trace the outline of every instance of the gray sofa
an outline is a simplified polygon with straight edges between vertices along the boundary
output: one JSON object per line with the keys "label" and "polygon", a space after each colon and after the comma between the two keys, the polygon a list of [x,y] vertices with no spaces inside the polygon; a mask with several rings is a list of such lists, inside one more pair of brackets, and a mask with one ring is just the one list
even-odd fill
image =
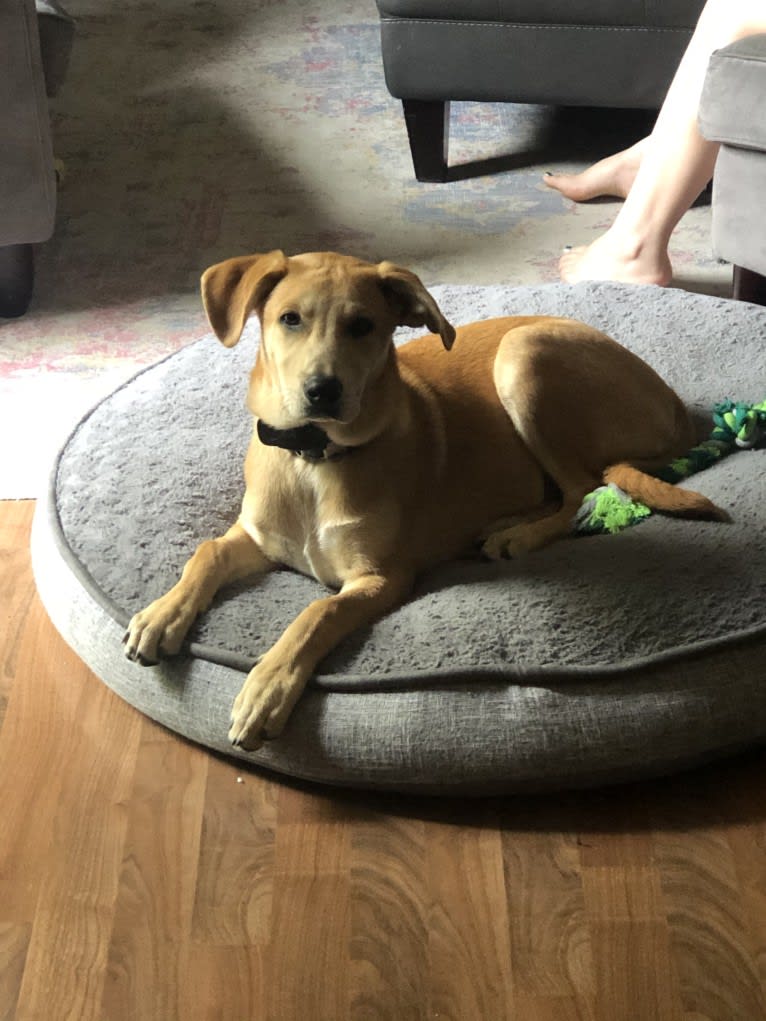
{"label": "gray sofa", "polygon": [[450,101],[462,100],[649,109],[659,107],[704,4],[704,0],[412,0],[376,0],[380,16],[383,65],[389,92],[403,103],[416,177],[422,181],[446,181],[449,110]]}
{"label": "gray sofa", "polygon": [[48,240],[53,230],[56,199],[55,175],[46,95],[54,95],[64,78],[74,30],[73,22],[54,0],[3,0],[0,4],[0,184],[0,317],[18,316],[26,311],[31,297],[33,277],[33,244]]}
{"label": "gray sofa", "polygon": [[766,305],[766,113],[766,33],[745,38],[715,52],[711,57],[700,104],[699,122],[702,135],[721,144],[714,174],[713,187],[713,248],[716,255],[734,265],[734,297]]}

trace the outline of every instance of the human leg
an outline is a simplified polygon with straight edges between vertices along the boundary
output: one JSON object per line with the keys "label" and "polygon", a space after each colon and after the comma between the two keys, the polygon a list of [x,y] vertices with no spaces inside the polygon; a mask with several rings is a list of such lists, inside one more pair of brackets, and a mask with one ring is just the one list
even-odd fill
{"label": "human leg", "polygon": [[586,279],[608,279],[640,283],[668,284],[672,276],[668,245],[673,229],[711,178],[718,147],[701,136],[697,127],[698,104],[711,52],[741,37],[766,30],[766,11],[762,0],[707,0],[696,29],[674,78],[652,133],[639,150],[640,159],[633,183],[612,227],[591,245],[564,253],[560,263],[561,278],[570,282]]}
{"label": "human leg", "polygon": [[578,174],[566,174],[546,173],[544,183],[573,201],[582,202],[599,197],[610,196],[625,199],[635,179],[641,160],[644,149],[649,140],[648,136],[626,149],[602,159]]}

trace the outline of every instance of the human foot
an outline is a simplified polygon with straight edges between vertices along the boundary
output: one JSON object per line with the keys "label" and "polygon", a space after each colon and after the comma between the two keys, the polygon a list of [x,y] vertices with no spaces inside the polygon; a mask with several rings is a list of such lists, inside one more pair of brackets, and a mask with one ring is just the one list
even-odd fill
{"label": "human foot", "polygon": [[624,240],[607,233],[589,245],[566,250],[559,262],[560,277],[564,282],[573,283],[588,280],[607,280],[628,283],[667,286],[672,280],[672,267],[666,250],[650,248],[639,243],[626,244]]}
{"label": "human foot", "polygon": [[573,201],[582,202],[598,197],[607,196],[626,198],[640,165],[645,139],[627,149],[601,160],[579,174],[555,174],[548,172],[544,177],[545,184]]}

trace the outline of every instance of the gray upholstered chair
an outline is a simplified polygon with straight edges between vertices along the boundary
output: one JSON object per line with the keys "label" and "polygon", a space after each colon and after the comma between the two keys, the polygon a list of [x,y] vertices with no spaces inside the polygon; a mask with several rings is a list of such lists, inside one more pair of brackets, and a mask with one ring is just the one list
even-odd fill
{"label": "gray upholstered chair", "polygon": [[382,56],[388,91],[403,102],[416,176],[421,181],[446,180],[449,102],[462,100],[626,108],[658,108],[698,19],[704,0],[376,0],[381,19]]}
{"label": "gray upholstered chair", "polygon": [[766,33],[743,39],[717,51],[711,56],[700,105],[699,124],[704,136],[721,144],[713,179],[713,248],[716,254],[734,265],[734,296],[766,305]]}
{"label": "gray upholstered chair", "polygon": [[0,317],[18,316],[27,310],[32,291],[33,269],[33,244],[47,240],[53,231],[56,197],[54,168],[46,93],[53,96],[64,78],[73,32],[73,22],[54,0],[3,0],[0,4]]}

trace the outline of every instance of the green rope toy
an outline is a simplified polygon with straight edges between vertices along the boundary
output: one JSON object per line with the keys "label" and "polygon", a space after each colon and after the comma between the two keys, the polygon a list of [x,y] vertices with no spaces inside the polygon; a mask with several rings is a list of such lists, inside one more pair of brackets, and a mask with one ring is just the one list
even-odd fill
{"label": "green rope toy", "polygon": [[[766,400],[754,405],[734,402],[728,399],[713,407],[713,429],[710,437],[670,464],[654,473],[655,477],[670,483],[676,483],[704,469],[738,449],[750,449],[757,446],[766,436]],[[573,523],[574,531],[578,534],[616,533],[638,523],[652,513],[649,507],[632,499],[614,483],[600,487],[586,495]]]}

